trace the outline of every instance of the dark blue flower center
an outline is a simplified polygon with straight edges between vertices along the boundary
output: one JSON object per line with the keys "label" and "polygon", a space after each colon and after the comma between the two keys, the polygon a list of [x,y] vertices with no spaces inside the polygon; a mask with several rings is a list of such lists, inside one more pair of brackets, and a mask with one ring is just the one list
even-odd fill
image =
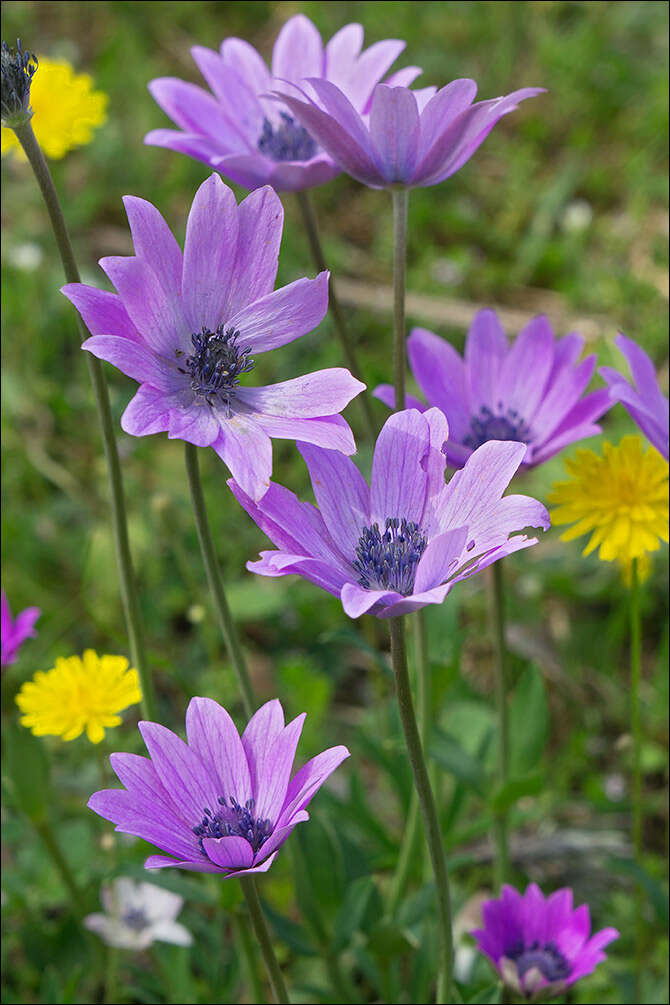
{"label": "dark blue flower center", "polygon": [[209,807],[204,808],[201,822],[192,829],[198,840],[200,850],[204,856],[203,838],[219,838],[227,836],[240,836],[248,841],[255,854],[270,836],[273,828],[269,819],[255,818],[254,813],[254,799],[249,799],[242,807],[233,797],[229,797],[229,806],[224,796],[218,798],[219,808],[213,813]]}
{"label": "dark blue flower center", "polygon": [[16,52],[6,44],[3,40],[0,51],[1,83],[1,114],[3,121],[11,121],[13,117],[23,113],[27,114],[30,106],[30,91],[32,78],[38,66],[37,58],[33,54],[22,50],[20,40],[17,39]]}
{"label": "dark blue flower center", "polygon": [[543,945],[536,941],[526,947],[520,940],[506,951],[504,955],[515,962],[520,979],[524,977],[527,972],[534,968],[538,969],[548,982],[556,982],[564,980],[570,975],[572,969],[571,965],[558,949],[553,941],[548,942]]}
{"label": "dark blue flower center", "polygon": [[[190,375],[192,391],[197,395],[205,398],[211,406],[216,398],[225,406],[230,414],[230,403],[240,382],[241,375],[252,370],[255,364],[250,357],[251,347],[240,347],[238,340],[241,334],[230,327],[226,331],[224,325],[220,325],[214,332],[203,326],[202,331],[191,335],[193,354],[187,357],[178,368],[181,373]],[[181,350],[176,350],[177,357],[181,358],[186,354]]]}
{"label": "dark blue flower center", "polygon": [[133,908],[135,909],[130,909],[122,915],[122,922],[128,927],[137,932],[142,931],[149,923],[147,918],[143,909],[139,908]]}
{"label": "dark blue flower center", "polygon": [[281,124],[273,126],[268,117],[264,119],[261,136],[258,141],[258,150],[275,161],[308,161],[316,154],[317,144],[306,129],[294,120],[292,116],[285,112],[280,112]]}
{"label": "dark blue flower center", "polygon": [[509,440],[527,443],[531,440],[531,430],[515,408],[504,410],[503,402],[499,402],[496,414],[487,406],[482,406],[478,415],[472,417],[469,434],[463,439],[464,445],[476,449],[483,444],[491,440]]}
{"label": "dark blue flower center", "polygon": [[352,564],[359,575],[358,583],[366,589],[386,589],[395,591],[405,596],[410,595],[413,591],[417,565],[427,545],[427,538],[421,531],[418,524],[405,518],[386,518],[384,532],[381,531],[377,523],[363,530],[356,548],[356,557]]}

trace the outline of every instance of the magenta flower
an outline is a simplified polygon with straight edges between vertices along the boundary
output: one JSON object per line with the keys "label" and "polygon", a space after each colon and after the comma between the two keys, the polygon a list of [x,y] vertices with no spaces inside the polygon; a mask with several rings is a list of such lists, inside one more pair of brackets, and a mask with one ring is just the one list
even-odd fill
{"label": "magenta flower", "polygon": [[[328,152],[320,148],[314,137],[292,117],[288,108],[271,99],[268,94],[279,78],[297,84],[305,77],[315,77],[339,86],[357,112],[365,112],[374,88],[406,46],[399,40],[382,40],[362,52],[363,29],[360,24],[347,24],[324,46],[318,30],[305,15],[296,15],[284,24],[274,44],[271,72],[255,48],[237,37],[223,40],[219,53],[200,46],[192,47],[192,56],[214,95],[191,83],[170,77],[153,80],[148,86],[151,94],[180,130],[157,129],[145,136],[145,143],[169,148],[199,159],[250,190],[269,183],[278,191],[299,191],[325,183],[337,175],[340,169]],[[408,67],[393,75],[387,82],[408,85],[422,72],[416,67]]]}
{"label": "magenta flower", "polygon": [[41,610],[37,607],[29,607],[18,614],[16,618],[12,618],[11,611],[4,589],[0,595],[1,623],[1,657],[0,662],[3,669],[16,661],[19,649],[26,638],[35,637],[37,633],[34,629],[34,625],[41,614]]}
{"label": "magenta flower", "polygon": [[338,452],[298,443],[308,468],[318,507],[300,502],[292,492],[274,482],[262,500],[256,504],[232,478],[228,483],[240,503],[279,550],[262,552],[260,560],[246,564],[251,571],[270,577],[298,574],[340,598],[346,613],[354,619],[367,612],[385,618],[407,613],[432,603],[441,603],[454,585],[508,554],[537,542],[519,532],[528,526],[549,528],[549,516],[543,504],[524,495],[501,496],[523,459],[525,444],[491,442],[483,445],[447,485],[444,481],[445,459],[442,449],[449,430],[443,413],[433,407],[422,414],[412,409],[394,414],[386,422],[375,445],[370,488],[353,462]]}
{"label": "magenta flower", "polygon": [[168,853],[148,856],[145,868],[175,867],[198,872],[222,873],[224,877],[268,871],[279,849],[297,824],[310,818],[305,808],[326,779],[350,753],[344,745],[330,748],[307,762],[290,778],[305,715],[301,715],[285,726],[282,706],[277,699],[267,702],[251,718],[241,738],[227,710],[211,699],[196,696],[190,701],[186,715],[187,744],[161,724],[145,721],[138,725],[151,758],[125,753],[111,754],[111,765],[125,788],[98,791],[92,795],[87,805],[102,817],[113,822],[119,832],[133,834]]}
{"label": "magenta flower", "polygon": [[[448,464],[460,468],[476,448],[491,440],[515,440],[527,444],[527,451],[522,462],[525,468],[541,464],[570,443],[601,432],[595,421],[612,405],[607,390],[601,389],[581,397],[592,376],[596,360],[595,354],[577,362],[584,345],[584,338],[574,332],[557,340],[547,319],[540,315],[529,322],[510,347],[497,315],[491,310],[482,310],[475,316],[467,337],[464,358],[445,340],[425,329],[413,329],[408,340],[408,355],[413,374],[429,404],[443,411],[449,423],[449,439],[446,446]],[[394,408],[394,393],[391,385],[379,385],[373,394]],[[405,403],[422,411],[427,407],[409,394]]]}
{"label": "magenta flower", "polygon": [[643,433],[656,449],[668,460],[669,454],[669,420],[668,401],[661,392],[653,363],[650,358],[638,344],[620,333],[614,341],[627,360],[633,379],[634,387],[617,371],[609,367],[601,367],[598,371],[608,384],[612,402],[621,402]]}
{"label": "magenta flower", "polygon": [[503,886],[500,899],[487,900],[482,907],[484,927],[471,933],[477,941],[478,947],[490,960],[507,986],[527,1000],[538,1000],[557,996],[582,977],[591,973],[606,956],[601,950],[620,935],[615,928],[606,928],[590,937],[591,924],[588,905],[582,905],[573,911],[573,894],[569,888],[558,890],[546,899],[536,884],[530,884],[523,896],[511,886]]}
{"label": "magenta flower", "polygon": [[423,187],[439,183],[459,170],[481,144],[500,118],[517,108],[519,102],[544,92],[542,88],[524,88],[505,96],[473,104],[478,85],[471,79],[457,79],[436,92],[432,87],[414,93],[399,80],[379,84],[374,88],[368,111],[355,107],[342,87],[329,80],[303,74],[302,87],[295,82],[275,82],[272,93],[284,103],[310,134],[341,168],[354,178],[372,188]]}
{"label": "magenta flower", "polygon": [[106,257],[99,263],[118,291],[117,295],[81,284],[67,284],[62,291],[79,311],[92,336],[82,346],[141,384],[120,420],[124,431],[137,437],[167,430],[169,438],[180,438],[201,447],[212,446],[242,486],[256,500],[267,490],[272,469],[271,437],[298,439],[349,453],[356,451],[351,429],[338,413],[366,386],[342,368],[327,369],[272,385],[252,387],[243,385],[258,356],[311,332],[327,313],[328,273],[323,271],[313,280],[303,278],[274,291],[284,214],[277,195],[268,187],[251,194],[238,207],[232,192],[215,173],[199,187],[189,214],[183,253],[157,209],[148,202],[128,195],[124,200],[136,252],[135,257]]}

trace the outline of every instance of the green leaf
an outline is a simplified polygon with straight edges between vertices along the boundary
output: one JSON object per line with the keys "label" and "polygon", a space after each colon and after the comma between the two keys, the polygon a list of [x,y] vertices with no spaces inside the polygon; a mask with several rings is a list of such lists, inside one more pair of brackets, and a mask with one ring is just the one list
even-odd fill
{"label": "green leaf", "polygon": [[612,858],[609,862],[610,869],[617,872],[627,874],[641,885],[654,909],[659,921],[666,928],[669,920],[667,893],[661,884],[642,867],[632,859]]}
{"label": "green leaf", "polygon": [[495,982],[476,994],[475,996],[467,1000],[467,1005],[498,1005],[501,1001],[501,986],[499,982]]}
{"label": "green leaf", "polygon": [[465,786],[474,790],[480,794],[484,793],[487,781],[483,766],[474,756],[469,753],[450,735],[440,730],[436,730],[429,744],[429,755],[435,759],[439,764]]}
{"label": "green leaf", "polygon": [[542,790],[544,783],[544,776],[538,772],[524,777],[511,779],[501,787],[494,792],[491,801],[491,805],[495,813],[504,813],[520,799],[526,796],[539,794]]}
{"label": "green leaf", "polygon": [[21,727],[13,721],[9,721],[3,730],[3,742],[4,750],[3,767],[11,794],[17,807],[35,823],[43,822],[47,817],[49,785],[49,761],[42,741],[32,735],[28,729]]}
{"label": "green leaf", "polygon": [[305,956],[315,956],[317,951],[309,937],[305,928],[274,909],[265,899],[262,905],[265,914],[278,938],[284,942],[298,955]]}
{"label": "green leaf", "polygon": [[548,738],[549,724],[549,714],[547,698],[542,675],[536,667],[531,667],[522,674],[514,690],[510,704],[509,711],[510,772],[511,776],[522,776],[537,770],[541,758]]}
{"label": "green leaf", "polygon": [[351,883],[347,890],[334,926],[333,939],[333,951],[339,952],[348,944],[355,933],[364,927],[366,916],[370,913],[369,908],[377,892],[375,883],[371,877],[363,876]]}
{"label": "green leaf", "polygon": [[368,935],[368,947],[378,960],[386,964],[413,949],[412,944],[405,933],[398,926],[388,922],[379,922]]}

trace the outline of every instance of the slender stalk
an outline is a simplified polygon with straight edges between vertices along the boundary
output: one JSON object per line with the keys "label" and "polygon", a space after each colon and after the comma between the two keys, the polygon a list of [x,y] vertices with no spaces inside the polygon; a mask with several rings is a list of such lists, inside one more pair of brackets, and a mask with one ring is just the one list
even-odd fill
{"label": "slender stalk", "polygon": [[[355,377],[362,380],[362,371],[357,356],[354,344],[336,293],[333,276],[331,274],[329,282],[329,308],[348,368]],[[328,269],[320,238],[316,216],[309,191],[298,191],[296,195],[314,262],[320,272]],[[360,404],[368,435],[373,442],[376,438],[377,429],[369,399],[365,391],[356,399]]]}
{"label": "slender stalk", "polygon": [[[495,653],[494,666],[496,705],[498,721],[498,778],[501,789],[507,782],[509,769],[509,738],[507,696],[504,600],[504,587],[502,561],[497,561],[491,567],[490,591],[491,605],[491,617],[494,634],[494,649]],[[494,815],[494,831],[496,847],[495,872],[497,890],[507,881],[509,873],[508,829],[507,815],[504,810]]]}
{"label": "slender stalk", "polygon": [[247,902],[250,916],[267,970],[269,979],[277,1002],[281,1005],[290,1001],[281,970],[273,950],[269,932],[263,915],[254,876],[240,877],[240,883]]}
{"label": "slender stalk", "polygon": [[408,672],[403,617],[389,618],[391,652],[398,704],[406,744],[422,814],[427,841],[435,879],[438,914],[438,931],[440,947],[440,975],[438,981],[437,1002],[441,1005],[451,1000],[453,973],[453,946],[450,897],[446,858],[436,809],[414,711]]}
{"label": "slender stalk", "polygon": [[[630,610],[631,709],[631,729],[633,746],[632,799],[632,837],[635,859],[638,866],[642,868],[643,834],[643,786],[641,761],[642,731],[640,709],[639,689],[641,672],[641,629],[639,575],[637,559],[633,559],[631,573]],[[641,884],[637,881],[635,889],[634,915],[635,921],[635,951],[634,1000],[640,1001],[644,946],[643,931],[643,890]]]}
{"label": "slender stalk", "polygon": [[255,948],[246,915],[241,912],[232,915],[232,924],[236,945],[240,947],[242,963],[246,978],[250,991],[250,1000],[258,1005],[264,1005],[266,999],[256,964]]}
{"label": "slender stalk", "polygon": [[82,918],[86,910],[83,895],[75,879],[70,867],[59,846],[48,822],[34,822],[35,828],[43,842],[70,896],[75,912]]}
{"label": "slender stalk", "polygon": [[107,955],[105,971],[104,994],[104,1001],[105,1005],[117,1005],[122,1000],[119,995],[119,948],[109,945],[107,948]]}
{"label": "slender stalk", "polygon": [[393,372],[396,410],[405,408],[406,337],[405,324],[405,305],[407,238],[408,204],[409,191],[403,188],[391,189],[393,212],[394,236],[394,261],[393,276],[394,298],[393,335]]}
{"label": "slender stalk", "polygon": [[[412,868],[417,866],[417,860],[422,854],[420,809],[417,791],[414,787],[411,794],[409,811],[395,872],[392,879],[387,908],[390,917],[394,917],[404,894]],[[418,729],[424,751],[429,737],[431,700],[426,625],[424,612],[420,609],[412,618],[416,672]]]}
{"label": "slender stalk", "polygon": [[[145,718],[156,719],[153,688],[145,653],[143,629],[129,542],[122,476],[106,381],[101,362],[90,353],[85,353],[94,393],[108,470],[111,495],[112,522],[120,580],[120,589],[127,630],[132,663],[138,672],[142,694],[142,708]],[[31,165],[43,197],[51,223],[67,282],[80,282],[80,277],[59,199],[48,167],[31,126],[29,121],[14,131]],[[88,333],[78,314],[77,319],[82,338],[88,337]]]}
{"label": "slender stalk", "polygon": [[237,632],[229,607],[219,569],[209,523],[199,469],[198,448],[189,443],[185,443],[185,460],[197,532],[210,590],[222,634],[237,677],[245,712],[249,719],[256,709],[256,702],[246,663]]}

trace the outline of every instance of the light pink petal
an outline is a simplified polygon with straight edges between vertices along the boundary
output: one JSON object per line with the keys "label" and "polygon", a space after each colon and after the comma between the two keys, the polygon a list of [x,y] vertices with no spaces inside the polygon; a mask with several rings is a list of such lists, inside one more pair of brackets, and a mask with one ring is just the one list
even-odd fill
{"label": "light pink petal", "polygon": [[451,437],[458,441],[462,440],[469,430],[471,411],[468,381],[464,361],[455,349],[444,339],[425,329],[416,328],[411,331],[407,345],[409,360],[412,371],[421,389],[429,403],[441,409],[447,417]]}
{"label": "light pink petal", "polygon": [[336,450],[347,455],[355,453],[356,447],[351,429],[341,415],[330,415],[317,418],[288,418],[260,414],[255,416],[259,426],[271,437],[311,443],[329,450]]}
{"label": "light pink petal", "polygon": [[202,88],[192,83],[175,78],[166,77],[154,79],[148,84],[148,88],[154,99],[170,118],[187,133],[199,135],[214,141],[221,153],[226,152],[226,145],[221,143],[219,138],[231,132],[231,125],[217,100]]}
{"label": "light pink petal", "polygon": [[389,605],[404,599],[402,595],[396,591],[367,589],[353,582],[347,582],[342,586],[340,596],[344,611],[350,618],[355,619],[367,613],[374,613],[372,609]]}
{"label": "light pink petal", "polygon": [[253,849],[245,838],[235,835],[231,835],[220,838],[203,838],[203,847],[209,859],[220,868],[230,870],[250,867],[253,862]]}
{"label": "light pink petal", "polygon": [[279,289],[242,308],[225,322],[228,326],[240,331],[240,343],[251,346],[253,353],[265,352],[286,344],[314,330],[327,313],[329,272],[322,272],[313,280],[302,278]]}
{"label": "light pink petal", "polygon": [[460,558],[468,540],[468,531],[467,526],[449,530],[432,539],[429,543],[417,566],[414,588],[413,593],[418,594],[443,584],[450,575],[457,570]]}
{"label": "light pink petal", "polygon": [[362,25],[354,22],[343,27],[330,39],[325,48],[325,59],[324,76],[341,89],[346,90],[363,45],[364,33]]}
{"label": "light pink petal", "polygon": [[200,187],[196,193],[188,218],[185,241],[182,291],[185,315],[192,334],[205,328],[213,332],[225,320],[224,313],[227,304],[237,249],[238,231],[237,206],[234,194],[224,183],[218,174],[213,174]]}
{"label": "light pink petal", "polygon": [[238,399],[245,402],[255,411],[275,416],[314,418],[340,413],[352,399],[365,389],[366,385],[352,376],[348,370],[343,368],[329,368],[312,373],[276,384],[250,388],[241,387],[237,394]]}
{"label": "light pink petal", "polygon": [[250,90],[248,84],[238,72],[224,61],[219,54],[205,47],[193,46],[191,53],[203,76],[218,99],[221,111],[229,124],[229,131],[237,133],[241,147],[253,151],[256,139],[261,135],[264,113],[256,92]]}
{"label": "light pink petal", "polygon": [[265,763],[270,754],[272,747],[284,728],[284,714],[281,704],[277,698],[267,702],[256,711],[249,721],[242,736],[241,742],[248,766],[249,775],[251,782],[251,796],[257,800],[258,793],[259,779],[263,776]]}
{"label": "light pink petal", "polygon": [[272,825],[275,825],[285,801],[289,781],[293,768],[294,758],[306,715],[302,713],[286,726],[278,736],[263,763],[262,772],[258,781],[258,790],[255,807],[255,814],[258,819],[269,819]]}
{"label": "light pink petal", "polygon": [[247,495],[256,501],[262,498],[269,486],[272,469],[272,451],[271,440],[259,424],[248,417],[240,414],[234,414],[229,418],[222,419],[220,435],[211,445],[228,467],[233,477]]}
{"label": "light pink petal", "polygon": [[226,311],[227,316],[236,314],[247,305],[255,302],[273,291],[277,272],[279,251],[282,235],[284,214],[282,205],[276,193],[268,186],[253,192],[239,204],[237,212],[239,229],[235,262]]}
{"label": "light pink petal", "polygon": [[500,372],[508,349],[507,339],[495,312],[487,309],[478,312],[472,322],[467,338],[465,350],[465,358],[470,384],[470,395],[473,411],[478,413],[483,404],[493,409],[498,403],[498,388]]}
{"label": "light pink petal", "polygon": [[123,200],[131,231],[136,256],[145,260],[156,275],[163,288],[166,295],[171,302],[178,303],[181,293],[181,287],[183,256],[178,244],[162,215],[149,201],[132,196],[124,196]]}
{"label": "light pink petal", "polygon": [[310,760],[294,775],[289,784],[284,804],[277,822],[278,827],[288,825],[300,811],[305,809],[315,794],[334,770],[350,755],[347,747],[339,745],[326,750]]}
{"label": "light pink petal", "polygon": [[148,346],[154,351],[170,360],[175,359],[175,350],[189,347],[189,331],[180,306],[169,300],[157,276],[144,259],[131,257],[108,257],[100,260],[100,265],[116,288],[133,323]]}
{"label": "light pink petal", "polygon": [[477,93],[477,84],[471,79],[464,78],[452,81],[434,94],[421,113],[419,161],[424,161],[428,156],[433,146],[440,138],[451,122],[471,105]]}
{"label": "light pink petal", "polygon": [[364,51],[358,59],[346,85],[342,88],[355,108],[362,113],[367,112],[375,87],[403,51],[406,43],[400,40],[390,39],[377,42]]}
{"label": "light pink petal", "polygon": [[246,755],[237,730],[228,712],[215,701],[204,697],[193,697],[189,703],[186,714],[186,730],[188,744],[218,781],[219,794],[229,802],[231,795],[243,806],[253,794]]}
{"label": "light pink petal", "polygon": [[141,341],[141,337],[131,319],[120,297],[116,294],[78,283],[72,283],[61,287],[61,291],[76,308],[92,336],[117,336],[134,341]]}
{"label": "light pink petal", "polygon": [[325,56],[321,36],[312,22],[302,14],[298,14],[288,20],[283,26],[277,37],[273,50],[272,63],[272,76],[298,83],[305,78],[319,76],[324,72]]}
{"label": "light pink petal", "polygon": [[369,490],[364,478],[354,463],[339,452],[320,448],[300,442],[298,447],[307,465],[318,508],[334,544],[348,561],[352,561],[362,530],[371,523],[370,513]]}
{"label": "light pink petal", "polygon": [[380,83],[374,90],[370,111],[370,137],[374,147],[376,162],[387,183],[408,183],[412,176],[417,154],[419,130],[419,116],[417,104],[413,94],[408,88],[392,88]]}
{"label": "light pink petal", "polygon": [[376,442],[373,460],[370,493],[370,506],[372,522],[377,522],[382,529],[387,518],[405,518],[421,525],[424,512],[428,481],[425,465],[430,449],[429,427],[424,415],[412,409],[393,414],[385,423]]}
{"label": "light pink petal", "polygon": [[121,417],[121,428],[130,435],[137,436],[149,435],[168,430],[170,418],[170,399],[166,397],[165,392],[143,383],[129,403]]}
{"label": "light pink petal", "polygon": [[253,94],[260,94],[269,88],[271,75],[264,61],[253,46],[244,40],[236,37],[231,37],[224,40],[220,46],[220,53],[225,64],[231,66],[247,84]]}
{"label": "light pink petal", "polygon": [[500,499],[519,466],[526,452],[526,445],[513,441],[489,441],[473,452],[462,470],[455,473],[448,484],[439,518],[442,530],[458,527],[468,526],[472,537],[476,539],[478,530],[486,526],[487,518]]}

